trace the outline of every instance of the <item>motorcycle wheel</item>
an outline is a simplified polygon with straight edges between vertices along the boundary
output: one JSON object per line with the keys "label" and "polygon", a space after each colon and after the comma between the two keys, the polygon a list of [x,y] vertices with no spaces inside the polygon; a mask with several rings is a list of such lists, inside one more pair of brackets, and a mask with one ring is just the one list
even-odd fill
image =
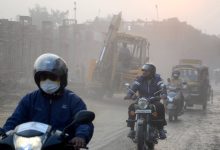
{"label": "motorcycle wheel", "polygon": [[147,144],[148,146],[148,150],[154,150],[154,143],[149,143]]}
{"label": "motorcycle wheel", "polygon": [[169,111],[169,120],[170,122],[173,121],[173,116]]}
{"label": "motorcycle wheel", "polygon": [[184,105],[184,110],[187,110],[187,104]]}
{"label": "motorcycle wheel", "polygon": [[144,131],[143,125],[139,125],[138,127],[137,136],[137,150],[147,150],[145,147],[145,145],[144,138],[145,140]]}
{"label": "motorcycle wheel", "polygon": [[174,121],[177,121],[178,119],[178,115],[175,115],[174,117]]}
{"label": "motorcycle wheel", "polygon": [[206,110],[207,106],[207,102],[204,102],[203,106],[203,110]]}

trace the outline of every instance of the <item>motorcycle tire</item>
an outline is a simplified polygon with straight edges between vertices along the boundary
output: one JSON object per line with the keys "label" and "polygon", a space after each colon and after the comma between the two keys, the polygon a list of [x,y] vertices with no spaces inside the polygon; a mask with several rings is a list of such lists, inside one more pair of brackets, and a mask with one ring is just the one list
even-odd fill
{"label": "motorcycle tire", "polygon": [[154,148],[155,144],[153,143],[147,143],[148,147],[148,150],[154,150]]}
{"label": "motorcycle tire", "polygon": [[177,121],[178,119],[178,115],[175,115],[174,117],[174,121]]}
{"label": "motorcycle tire", "polygon": [[154,144],[152,143],[148,143],[147,146],[148,146],[148,150],[154,150]]}
{"label": "motorcycle tire", "polygon": [[172,122],[173,120],[173,116],[170,112],[169,114],[169,122]]}
{"label": "motorcycle tire", "polygon": [[137,150],[147,150],[145,147],[145,140],[144,142],[145,138],[144,133],[144,129],[143,125],[139,125],[138,127],[137,136]]}
{"label": "motorcycle tire", "polygon": [[207,106],[207,102],[204,102],[203,106],[203,110],[206,110]]}

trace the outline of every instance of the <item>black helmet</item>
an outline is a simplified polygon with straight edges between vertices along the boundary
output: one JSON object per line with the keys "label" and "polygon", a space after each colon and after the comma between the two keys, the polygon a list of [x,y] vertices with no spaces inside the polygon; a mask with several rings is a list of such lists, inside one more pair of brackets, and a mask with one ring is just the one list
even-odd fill
{"label": "black helmet", "polygon": [[144,64],[142,67],[142,71],[147,71],[151,72],[151,74],[153,77],[156,73],[156,67],[152,64]]}
{"label": "black helmet", "polygon": [[67,86],[67,82],[68,70],[67,66],[64,60],[60,57],[54,54],[48,53],[44,54],[40,55],[35,62],[34,67],[34,78],[36,83],[39,88],[40,86],[40,75],[44,73],[50,73],[55,75],[60,78],[60,90],[62,90]]}
{"label": "black helmet", "polygon": [[172,72],[172,77],[175,78],[179,78],[180,74],[180,73],[181,72],[176,70]]}

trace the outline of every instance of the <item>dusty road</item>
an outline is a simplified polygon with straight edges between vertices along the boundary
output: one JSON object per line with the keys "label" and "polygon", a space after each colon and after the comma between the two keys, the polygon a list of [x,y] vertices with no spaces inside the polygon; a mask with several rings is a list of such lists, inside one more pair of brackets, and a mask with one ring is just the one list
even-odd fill
{"label": "dusty road", "polygon": [[[178,122],[174,123],[169,123],[166,129],[168,132],[168,136],[167,140],[161,141],[159,143],[156,147],[157,150],[163,149],[166,150],[220,150],[220,88],[216,88],[215,91],[214,104],[209,103],[207,111],[203,112],[199,106],[189,110],[180,118]],[[89,145],[91,150],[135,150],[135,145],[126,137],[128,130],[125,121],[127,118],[127,108],[130,103],[129,101],[122,101],[122,95],[116,95],[115,99],[95,100],[91,100],[87,99],[85,100],[87,104],[89,109],[95,111],[96,115],[95,126],[95,132],[94,137]],[[5,119],[9,116],[11,112],[17,104],[17,99],[19,99],[22,94],[27,91],[23,91],[18,93],[14,92],[11,94],[0,93],[0,125],[1,127]]]}
{"label": "dusty road", "polygon": [[[196,106],[192,109],[186,111],[184,115],[180,118],[178,122],[174,123],[169,123],[166,129],[168,132],[168,136],[167,140],[161,141],[159,143],[156,147],[157,150],[163,149],[164,150],[220,150],[220,88],[215,88],[215,94],[214,103],[212,104],[209,103],[208,108],[205,112],[201,110],[201,106]],[[127,117],[127,107],[129,104],[129,102],[123,101],[121,96],[117,96],[117,98],[113,100],[107,100],[100,102],[98,106],[93,108],[98,108],[97,114],[97,118],[95,123],[96,127],[96,131],[93,139],[91,143],[90,148],[96,150],[135,150],[135,145],[126,137],[128,130],[124,121]]]}

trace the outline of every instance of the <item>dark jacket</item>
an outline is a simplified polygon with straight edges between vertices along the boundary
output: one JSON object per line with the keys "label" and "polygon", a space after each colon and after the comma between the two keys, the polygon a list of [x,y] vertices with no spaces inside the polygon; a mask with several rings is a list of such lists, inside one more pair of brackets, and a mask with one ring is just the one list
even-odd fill
{"label": "dark jacket", "polygon": [[166,91],[160,92],[155,95],[153,94],[155,93],[160,90],[161,90],[161,86],[163,83],[163,82],[160,76],[158,75],[156,75],[150,80],[145,79],[143,76],[138,77],[132,84],[131,87],[132,88],[128,91],[128,95],[131,96],[135,93],[138,92],[140,97],[144,97],[148,98],[156,96],[160,96],[160,94],[166,94]]}
{"label": "dark jacket", "polygon": [[[6,131],[12,130],[18,125],[27,122],[32,121],[44,123],[51,125],[53,129],[61,130],[62,131],[65,127],[66,126],[71,123],[76,113],[80,111],[81,110],[86,110],[86,106],[84,102],[76,95],[72,92],[68,90],[64,90],[64,93],[60,96],[52,98],[50,98],[46,96],[39,90],[38,90],[26,95],[19,103],[16,109],[12,115],[13,116],[9,117],[5,124],[3,128]],[[73,137],[77,136],[85,139],[87,143],[89,142],[92,137],[94,128],[92,124],[85,124],[81,125],[76,125],[73,130],[69,134]]]}

